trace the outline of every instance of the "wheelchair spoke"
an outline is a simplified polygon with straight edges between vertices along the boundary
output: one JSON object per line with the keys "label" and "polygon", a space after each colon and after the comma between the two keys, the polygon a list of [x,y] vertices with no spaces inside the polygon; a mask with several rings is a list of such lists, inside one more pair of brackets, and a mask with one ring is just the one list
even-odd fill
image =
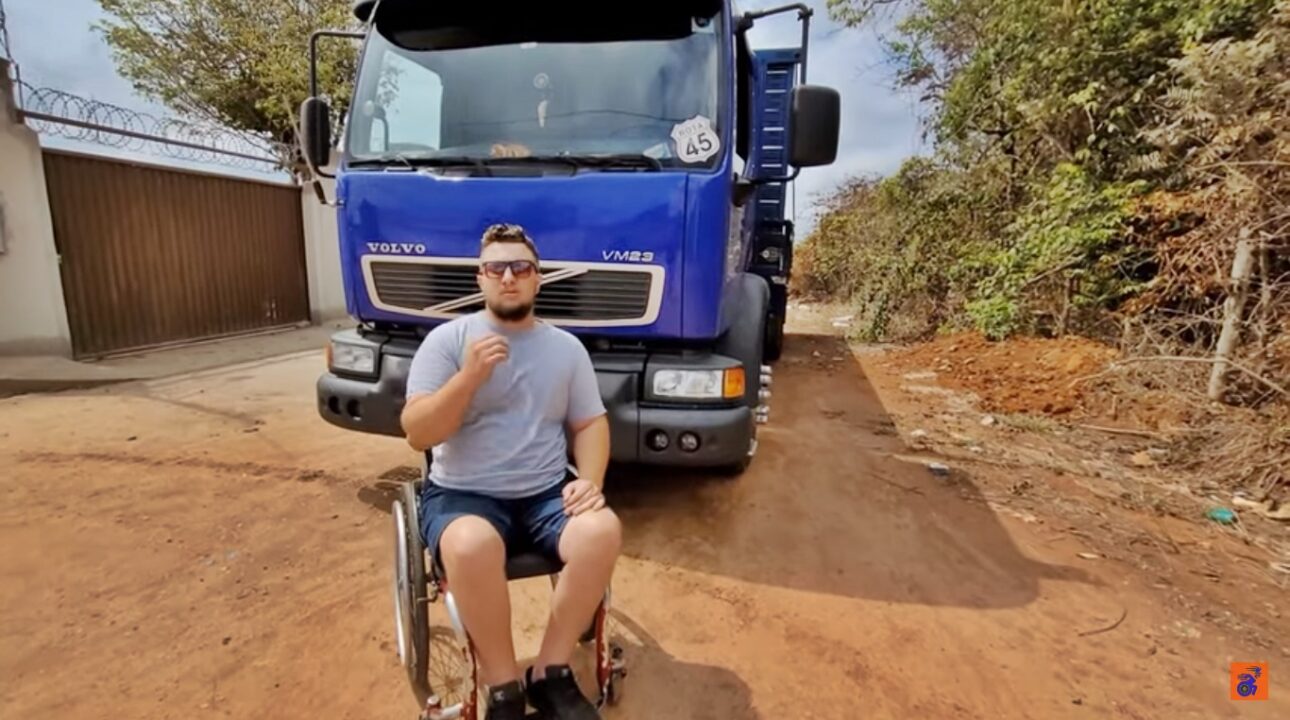
{"label": "wheelchair spoke", "polygon": [[445,603],[438,603],[432,609],[429,620],[430,627],[428,669],[428,678],[430,686],[438,697],[447,712],[458,705],[462,714],[441,716],[466,718],[478,705],[478,694],[476,686],[476,662],[472,652],[460,643],[449,619]]}

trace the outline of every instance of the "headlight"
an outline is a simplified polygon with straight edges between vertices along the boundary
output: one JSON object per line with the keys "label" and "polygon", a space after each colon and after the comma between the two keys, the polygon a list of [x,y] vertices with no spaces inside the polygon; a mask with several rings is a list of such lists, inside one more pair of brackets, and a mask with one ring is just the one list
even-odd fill
{"label": "headlight", "polygon": [[743,396],[745,388],[743,367],[723,370],[657,370],[653,378],[653,394],[658,397],[686,399],[731,399]]}
{"label": "headlight", "polygon": [[373,374],[376,370],[376,348],[339,342],[332,342],[330,346],[330,357],[329,364],[331,369],[360,374]]}

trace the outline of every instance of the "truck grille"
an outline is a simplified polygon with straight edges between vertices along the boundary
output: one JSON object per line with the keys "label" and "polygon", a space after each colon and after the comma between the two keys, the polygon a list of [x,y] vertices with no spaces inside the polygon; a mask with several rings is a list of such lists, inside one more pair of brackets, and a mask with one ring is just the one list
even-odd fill
{"label": "truck grille", "polygon": [[[544,282],[537,297],[535,311],[538,316],[552,321],[634,324],[653,321],[650,317],[657,309],[651,301],[658,290],[655,286],[659,269],[631,269],[580,268],[577,264],[560,263],[550,266],[543,264],[541,273],[553,279]],[[369,291],[378,305],[392,310],[430,317],[450,317],[483,309],[482,298],[465,304],[459,302],[479,292],[475,265],[440,263],[430,261],[378,260],[369,258],[367,276]]]}

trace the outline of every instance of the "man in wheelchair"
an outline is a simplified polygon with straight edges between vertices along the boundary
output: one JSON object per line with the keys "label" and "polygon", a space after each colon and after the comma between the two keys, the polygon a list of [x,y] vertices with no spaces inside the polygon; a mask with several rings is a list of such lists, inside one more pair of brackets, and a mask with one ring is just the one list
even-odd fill
{"label": "man in wheelchair", "polygon": [[[609,426],[589,354],[574,335],[534,317],[533,308],[540,281],[536,246],[520,226],[495,224],[482,237],[478,278],[486,308],[436,327],[425,338],[410,367],[402,425],[410,446],[432,456],[421,499],[421,534],[439,572],[444,572],[477,655],[481,680],[488,688],[488,720],[523,719],[527,700],[544,717],[562,720],[599,718],[597,710],[580,691],[569,665],[573,651],[605,595],[621,545],[621,525],[601,494],[610,451]],[[521,675],[512,643],[506,557],[520,551],[537,551],[562,567],[537,661]],[[577,473],[569,473],[570,453]]]}

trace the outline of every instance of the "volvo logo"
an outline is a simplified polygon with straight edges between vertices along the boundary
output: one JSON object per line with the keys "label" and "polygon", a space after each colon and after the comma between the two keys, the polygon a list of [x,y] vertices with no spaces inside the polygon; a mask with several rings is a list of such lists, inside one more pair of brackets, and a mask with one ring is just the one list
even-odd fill
{"label": "volvo logo", "polygon": [[393,254],[425,254],[427,250],[426,245],[418,243],[383,243],[370,242],[366,244],[370,253]]}

